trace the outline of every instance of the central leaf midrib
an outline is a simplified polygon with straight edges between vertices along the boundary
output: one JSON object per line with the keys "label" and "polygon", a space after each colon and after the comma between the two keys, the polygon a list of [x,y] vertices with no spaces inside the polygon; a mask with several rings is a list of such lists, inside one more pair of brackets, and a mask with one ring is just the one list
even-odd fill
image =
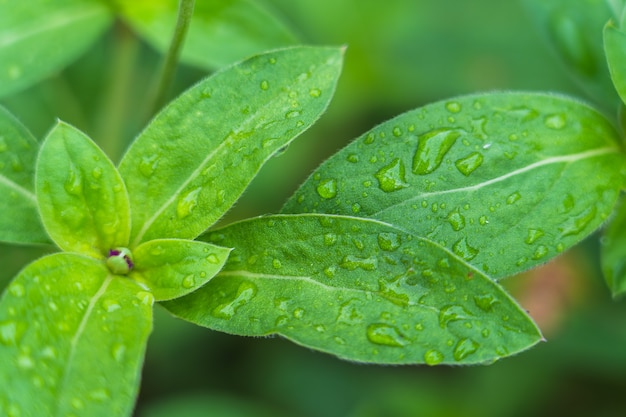
{"label": "central leaf midrib", "polygon": [[3,175],[0,175],[0,183],[4,184],[10,188],[23,195],[31,201],[36,206],[36,195],[32,192]]}

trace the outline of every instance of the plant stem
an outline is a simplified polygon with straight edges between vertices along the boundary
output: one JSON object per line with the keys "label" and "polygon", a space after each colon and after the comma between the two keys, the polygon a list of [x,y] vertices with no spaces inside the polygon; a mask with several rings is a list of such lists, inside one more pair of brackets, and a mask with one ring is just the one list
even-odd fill
{"label": "plant stem", "polygon": [[175,72],[178,60],[192,17],[195,4],[195,0],[179,0],[178,18],[170,46],[164,58],[157,82],[152,106],[150,116],[155,115],[165,103],[168,91]]}

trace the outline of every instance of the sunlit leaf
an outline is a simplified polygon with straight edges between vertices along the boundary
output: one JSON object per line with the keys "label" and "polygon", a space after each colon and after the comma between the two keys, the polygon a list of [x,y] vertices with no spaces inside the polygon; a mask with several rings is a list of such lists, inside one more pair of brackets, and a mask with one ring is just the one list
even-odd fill
{"label": "sunlit leaf", "polygon": [[614,297],[626,294],[626,204],[622,203],[605,231],[601,253],[602,267],[605,279]]}
{"label": "sunlit leaf", "polygon": [[25,127],[6,110],[0,106],[0,193],[1,197],[0,202],[0,240],[5,242],[18,243],[49,243],[50,241],[41,223],[37,208],[34,187],[35,163],[39,146],[36,140]]}
{"label": "sunlit leaf", "polygon": [[227,259],[231,249],[217,246],[202,242],[174,239],[156,239],[142,244],[133,251],[134,262],[135,266],[129,277],[147,286],[154,296],[156,301],[167,300],[180,297],[189,293],[204,285],[222,268]]}
{"label": "sunlit leaf", "polygon": [[202,239],[235,248],[223,270],[203,287],[188,296],[163,304],[174,315],[203,326],[230,333],[253,336],[280,334],[300,344],[355,361],[382,363],[466,364],[489,361],[518,352],[536,344],[542,337],[532,321],[496,283],[459,257],[433,242],[377,221],[348,217],[313,215],[263,217],[234,224],[206,235]]}
{"label": "sunlit leaf", "polygon": [[89,47],[108,26],[113,17],[103,2],[96,0],[31,0],[27,1],[0,1],[0,97],[22,89],[54,73],[69,63]]}
{"label": "sunlit leaf", "polygon": [[[280,20],[260,3],[252,0],[210,0],[195,2],[194,12],[181,57],[183,62],[209,69],[219,68],[254,54],[267,50],[294,44],[295,37]],[[121,15],[134,29],[157,49],[164,53],[168,49],[174,30],[178,9],[179,0],[159,0],[121,1],[117,0],[117,4]]]}
{"label": "sunlit leaf", "polygon": [[288,144],[315,121],[325,109],[332,96],[341,67],[342,48],[296,47],[259,55],[216,74],[193,87],[165,108],[139,136],[121,162],[120,170],[129,190],[132,218],[132,246],[155,238],[195,238],[224,214],[241,194],[265,162]]}
{"label": "sunlit leaf", "polygon": [[59,122],[50,132],[41,147],[37,165],[36,178],[37,199],[44,225],[50,236],[61,249],[83,253],[98,257],[106,256],[110,248],[127,246],[130,232],[130,216],[128,199],[124,185],[119,174],[112,163],[98,146],[84,134],[68,124]]}
{"label": "sunlit leaf", "polygon": [[606,25],[604,29],[604,45],[610,72],[613,83],[622,101],[626,104],[626,34],[621,27],[616,25],[614,21],[610,20]]}
{"label": "sunlit leaf", "polygon": [[147,338],[151,330],[153,297],[131,280],[111,275],[102,262],[75,254],[56,254],[41,259],[27,266],[8,287],[0,302],[0,409],[5,416],[52,416],[83,415],[93,417],[127,416],[131,414],[137,393]]}
{"label": "sunlit leaf", "polygon": [[617,132],[602,115],[583,104],[561,96],[515,93],[498,93],[469,96],[432,104],[399,116],[371,130],[322,164],[285,205],[284,213],[314,212],[376,218],[436,242],[495,278],[511,275],[545,262],[581,240],[593,231],[609,216],[616,201],[622,181],[620,172],[624,156],[619,149]]}
{"label": "sunlit leaf", "polygon": [[607,69],[602,40],[602,28],[609,18],[613,17],[620,3],[601,0],[525,0],[528,10],[559,56],[582,89],[607,107],[612,109],[617,102],[617,98]]}

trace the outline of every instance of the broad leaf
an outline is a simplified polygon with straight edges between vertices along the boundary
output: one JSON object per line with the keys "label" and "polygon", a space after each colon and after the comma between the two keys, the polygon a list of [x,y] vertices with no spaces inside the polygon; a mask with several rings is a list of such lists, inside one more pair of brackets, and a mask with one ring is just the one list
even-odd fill
{"label": "broad leaf", "polygon": [[376,218],[432,240],[496,278],[511,275],[544,262],[580,241],[599,226],[612,211],[622,182],[620,174],[623,158],[617,143],[617,133],[604,117],[589,107],[564,97],[538,94],[499,93],[461,97],[455,100],[435,103],[399,116],[371,130],[321,165],[284,206],[284,213],[314,212]]}
{"label": "broad leaf", "polygon": [[223,270],[203,287],[188,296],[163,304],[174,315],[197,324],[229,333],[253,336],[280,334],[300,344],[355,361],[382,363],[466,364],[492,361],[527,348],[542,340],[539,331],[532,321],[496,283],[459,257],[431,241],[377,221],[339,216],[301,215],[258,218],[234,224],[206,235],[203,239],[235,248]]}
{"label": "broad leaf", "polygon": [[168,300],[183,296],[201,287],[218,273],[226,261],[231,249],[217,246],[202,242],[173,239],[156,239],[142,244],[133,251],[134,262],[135,266],[129,277],[148,287],[156,301]]}
{"label": "broad leaf", "polygon": [[130,232],[130,220],[129,205],[126,190],[119,174],[112,163],[97,145],[84,134],[68,124],[59,122],[50,132],[41,147],[37,165],[36,178],[37,198],[44,226],[55,243],[63,250],[83,253],[98,257],[104,257],[112,247],[127,246]]}
{"label": "broad leaf", "polygon": [[39,146],[36,140],[25,127],[6,110],[0,106],[0,193],[1,197],[0,202],[0,240],[5,242],[18,243],[49,243],[50,241],[40,221],[34,189],[35,163]]}
{"label": "broad leaf", "polygon": [[[181,61],[209,69],[219,68],[259,52],[293,44],[296,39],[282,22],[261,4],[251,0],[210,0],[212,1],[196,1],[192,19],[182,52]],[[175,26],[179,0],[148,0],[118,1],[119,13],[134,29],[159,51],[164,52],[168,49]]]}
{"label": "broad leaf", "polygon": [[122,160],[120,170],[129,190],[132,218],[132,246],[156,238],[195,238],[224,214],[233,204],[266,161],[278,152],[315,121],[325,109],[332,95],[341,68],[342,50],[337,48],[296,47],[259,55],[216,74],[199,83],[165,108],[139,136]]}
{"label": "broad leaf", "polygon": [[8,287],[0,302],[0,410],[7,416],[52,416],[83,415],[93,417],[127,416],[131,414],[138,388],[145,347],[151,328],[153,297],[131,280],[110,275],[103,262],[74,254],[55,254],[41,259],[27,266]]}
{"label": "broad leaf", "polygon": [[622,28],[622,25],[618,26],[611,19],[604,28],[604,42],[606,55],[612,80],[615,87],[622,101],[626,104],[626,34]]}
{"label": "broad leaf", "polygon": [[617,102],[617,98],[607,69],[602,40],[602,28],[608,19],[612,17],[618,4],[603,0],[524,0],[530,13],[559,56],[582,89],[612,110]]}
{"label": "broad leaf", "polygon": [[28,1],[5,1],[0,3],[0,97],[22,89],[54,73],[69,63],[90,46],[111,22],[111,13],[100,0],[30,0]]}
{"label": "broad leaf", "polygon": [[620,296],[626,293],[626,204],[622,203],[616,211],[615,217],[611,221],[608,227],[605,231],[601,253],[601,259],[602,267],[605,279],[614,297]]}

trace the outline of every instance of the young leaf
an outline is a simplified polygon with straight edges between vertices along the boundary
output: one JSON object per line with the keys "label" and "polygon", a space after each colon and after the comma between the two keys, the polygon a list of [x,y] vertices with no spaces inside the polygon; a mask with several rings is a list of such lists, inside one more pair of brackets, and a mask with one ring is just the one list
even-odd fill
{"label": "young leaf", "polygon": [[258,218],[234,224],[206,235],[203,239],[235,248],[223,270],[205,286],[185,297],[162,304],[174,315],[197,324],[229,333],[253,336],[280,334],[300,344],[355,361],[382,363],[468,364],[489,361],[526,349],[542,339],[536,325],[497,284],[458,256],[431,241],[374,220],[335,216],[296,215]]}
{"label": "young leaf", "polygon": [[535,0],[525,0],[528,10],[573,77],[584,91],[607,107],[612,110],[618,101],[607,70],[601,34],[602,28],[614,12],[616,5],[610,5],[608,1]]}
{"label": "young leaf", "polygon": [[605,51],[611,77],[614,85],[622,101],[626,104],[626,34],[621,27],[619,27],[611,19],[604,28],[604,39]]}
{"label": "young leaf", "polygon": [[187,294],[202,286],[217,274],[226,261],[231,249],[217,246],[203,242],[173,239],[156,239],[142,244],[133,251],[134,268],[130,275],[132,279],[147,286],[157,301],[167,300],[177,298]]}
{"label": "young leaf", "polygon": [[622,203],[616,211],[615,217],[611,221],[608,227],[605,231],[601,253],[601,260],[604,277],[614,297],[626,294],[626,204]]}
{"label": "young leaf", "polygon": [[220,72],[194,86],[162,111],[139,136],[122,160],[120,170],[129,190],[132,218],[132,246],[156,238],[195,238],[224,214],[241,194],[263,164],[313,123],[325,109],[332,95],[341,67],[343,51],[339,48],[295,47],[259,55]]}
{"label": "young leaf", "polygon": [[9,285],[0,302],[0,411],[7,416],[52,416],[83,415],[92,417],[127,416],[131,414],[137,392],[145,348],[152,324],[152,296],[131,280],[111,275],[102,262],[81,255],[61,253],[42,258],[26,267]]}
{"label": "young leaf", "polygon": [[[259,52],[293,44],[296,38],[282,22],[261,4],[250,0],[232,0],[228,1],[196,1],[194,9],[194,13],[181,56],[183,62],[209,69],[219,68]],[[125,1],[115,1],[122,16],[134,29],[159,51],[166,53],[174,30],[178,8],[178,0],[136,0],[131,2]]]}
{"label": "young leaf", "polygon": [[112,163],[97,145],[84,134],[68,124],[59,122],[50,132],[41,147],[37,165],[36,178],[37,199],[44,226],[55,243],[63,250],[78,252],[101,258],[112,248],[129,245],[130,221],[129,205],[126,190],[119,174]]}
{"label": "young leaf", "polygon": [[1,197],[0,202],[0,241],[15,243],[49,243],[50,240],[44,229],[39,216],[34,188],[35,164],[39,145],[36,140],[24,126],[0,105],[0,193]]}
{"label": "young leaf", "polygon": [[602,115],[583,104],[561,96],[515,93],[497,93],[462,97],[454,100],[435,103],[399,116],[371,130],[321,165],[284,206],[284,213],[315,212],[376,218],[432,240],[496,278],[514,274],[544,262],[578,242],[594,230],[609,216],[616,201],[621,183],[620,171],[624,157],[617,144],[618,134]]}
{"label": "young leaf", "polygon": [[111,13],[101,1],[93,0],[64,0],[60,1],[36,0],[23,1],[6,1],[0,3],[0,96],[8,95],[24,88],[54,73],[69,63],[90,46],[111,22]]}

